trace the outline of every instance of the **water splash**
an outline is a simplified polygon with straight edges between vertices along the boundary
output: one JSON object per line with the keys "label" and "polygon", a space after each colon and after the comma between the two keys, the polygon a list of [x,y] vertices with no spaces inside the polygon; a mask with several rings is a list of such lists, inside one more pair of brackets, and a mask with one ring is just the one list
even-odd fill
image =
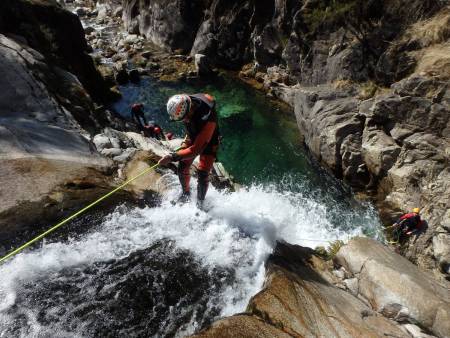
{"label": "water splash", "polygon": [[[119,208],[107,217],[102,224],[77,239],[46,244],[41,248],[20,254],[0,268],[0,337],[12,334],[16,336],[95,336],[103,331],[102,323],[107,322],[111,334],[142,333],[146,335],[174,336],[188,334],[205,325],[218,316],[225,316],[244,310],[250,297],[260,290],[264,277],[264,262],[273,249],[277,240],[286,240],[293,244],[314,247],[336,239],[344,239],[361,233],[363,229],[375,229],[379,222],[372,209],[361,206],[360,210],[344,212],[338,225],[335,224],[334,208],[341,208],[340,204],[325,204],[309,192],[305,194],[301,188],[285,190],[282,185],[255,185],[232,194],[211,189],[207,198],[208,212],[198,210],[193,202],[175,207],[169,202],[179,193],[178,188],[171,189],[157,208]],[[149,290],[146,315],[153,324],[146,326],[142,324],[142,313],[137,312],[127,316],[125,322],[117,304],[139,309],[143,297],[141,292],[129,291],[135,288]],[[167,303],[166,297],[175,299],[175,305],[158,307],[154,302]],[[184,288],[184,293],[172,294],[176,290]],[[189,275],[197,283],[187,283]],[[365,224],[354,224],[363,219]],[[152,261],[159,262],[157,266],[151,265]],[[175,284],[166,286],[168,280]]]}

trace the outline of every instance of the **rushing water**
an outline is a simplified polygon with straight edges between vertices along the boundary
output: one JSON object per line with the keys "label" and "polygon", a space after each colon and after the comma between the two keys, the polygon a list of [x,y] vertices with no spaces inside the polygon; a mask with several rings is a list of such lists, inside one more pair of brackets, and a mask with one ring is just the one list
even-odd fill
{"label": "rushing water", "polygon": [[311,162],[302,150],[293,121],[281,117],[263,97],[232,81],[226,80],[201,88],[178,85],[168,85],[145,80],[140,86],[130,85],[123,88],[124,98],[115,108],[126,115],[130,102],[143,101],[149,114],[165,128],[181,133],[180,129],[167,121],[163,107],[168,96],[178,91],[209,91],[218,99],[224,142],[220,159],[244,188],[234,194],[212,189],[207,194],[208,212],[199,211],[193,203],[174,207],[170,202],[179,192],[176,176],[165,176],[173,188],[162,199],[161,204],[154,208],[120,207],[81,235],[65,240],[54,238],[39,248],[20,254],[0,267],[0,337],[19,336],[23,337],[182,336],[194,332],[218,317],[243,311],[250,297],[261,288],[264,276],[264,263],[278,239],[306,246],[326,245],[329,241],[376,229],[379,221],[372,209],[355,201],[347,190]]}

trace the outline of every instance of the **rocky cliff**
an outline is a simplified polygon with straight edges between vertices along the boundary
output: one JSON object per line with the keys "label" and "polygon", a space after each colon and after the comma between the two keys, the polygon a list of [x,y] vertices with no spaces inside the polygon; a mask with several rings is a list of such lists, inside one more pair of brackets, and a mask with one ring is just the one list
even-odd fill
{"label": "rocky cliff", "polygon": [[309,149],[327,167],[357,190],[373,192],[384,221],[389,225],[400,213],[420,206],[429,225],[426,234],[407,244],[403,251],[406,256],[423,267],[450,276],[450,236],[449,232],[450,176],[449,170],[450,128],[449,90],[450,68],[450,8],[447,0],[343,1],[319,0],[292,1],[288,0],[240,1],[218,0],[190,1],[178,0],[162,1],[124,0],[123,21],[130,32],[142,34],[162,47],[192,54],[204,54],[213,65],[229,69],[240,70],[241,77],[250,82],[257,83],[271,95],[282,99],[294,108],[299,128]]}
{"label": "rocky cliff", "polygon": [[99,154],[90,140],[90,135],[111,122],[111,116],[105,111],[95,106],[107,99],[109,90],[95,68],[92,60],[87,53],[88,48],[80,22],[76,16],[62,9],[56,2],[35,0],[0,1],[0,187],[0,234],[2,238],[14,236],[16,231],[23,230],[22,226],[51,222],[104,192],[108,189],[111,162]]}
{"label": "rocky cliff", "polygon": [[[109,90],[102,77],[96,69],[93,61],[88,53],[90,49],[85,39],[83,28],[79,19],[76,15],[64,9],[54,0],[5,0],[0,3],[0,33],[15,37],[31,48],[37,51],[45,57],[47,63],[53,67],[59,67],[75,75],[91,97],[95,100],[105,101],[110,97]],[[54,86],[53,90],[58,91],[58,86]],[[57,93],[62,97],[65,93]]]}

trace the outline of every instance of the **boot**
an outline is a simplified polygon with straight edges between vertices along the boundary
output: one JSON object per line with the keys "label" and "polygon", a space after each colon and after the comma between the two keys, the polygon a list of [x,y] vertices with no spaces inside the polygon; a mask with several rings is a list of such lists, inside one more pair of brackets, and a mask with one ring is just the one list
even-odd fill
{"label": "boot", "polygon": [[202,170],[198,170],[197,174],[198,174],[197,195],[197,207],[198,205],[200,209],[203,205],[208,188],[209,182],[209,176],[208,172]]}
{"label": "boot", "polygon": [[178,198],[174,201],[172,201],[172,205],[179,204],[184,204],[190,201],[190,189],[189,185],[190,179],[190,175],[188,166],[182,161],[180,161],[178,167],[178,177],[182,188],[182,192]]}
{"label": "boot", "polygon": [[185,192],[183,191],[178,198],[173,204],[184,204],[190,202],[190,200],[191,196],[189,191],[187,192]]}

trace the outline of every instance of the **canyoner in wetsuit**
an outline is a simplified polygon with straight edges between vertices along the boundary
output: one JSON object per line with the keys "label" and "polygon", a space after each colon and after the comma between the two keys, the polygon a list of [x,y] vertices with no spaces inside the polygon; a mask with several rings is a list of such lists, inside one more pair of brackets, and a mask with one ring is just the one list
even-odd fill
{"label": "canyoner in wetsuit", "polygon": [[143,110],[144,106],[142,103],[136,103],[131,106],[131,116],[133,121],[137,126],[139,131],[143,133],[147,137],[152,137],[158,139],[165,139],[164,134],[161,127],[153,121],[147,121]]}
{"label": "canyoner in wetsuit", "polygon": [[143,107],[144,107],[142,103],[136,103],[131,106],[131,116],[133,121],[136,125],[138,127],[139,131],[144,131],[146,126],[148,125],[148,122],[144,114]]}
{"label": "canyoner in wetsuit", "polygon": [[209,181],[209,175],[217,155],[217,151],[220,143],[219,139],[218,116],[215,108],[216,103],[213,97],[208,94],[196,94],[192,95],[183,94],[172,96],[167,103],[167,111],[172,121],[183,121],[187,134],[179,150],[162,158],[158,164],[165,165],[171,162],[179,162],[178,169],[178,175],[182,189],[181,202],[186,201],[190,198],[190,168],[196,156],[200,155],[200,160],[197,172],[198,177],[197,192],[197,203],[201,207],[205,198],[208,189]]}
{"label": "canyoner in wetsuit", "polygon": [[402,236],[409,236],[417,233],[421,231],[423,222],[420,216],[420,208],[414,208],[411,213],[407,213],[401,216],[392,226],[394,229],[394,235],[397,239],[397,241],[400,241]]}

